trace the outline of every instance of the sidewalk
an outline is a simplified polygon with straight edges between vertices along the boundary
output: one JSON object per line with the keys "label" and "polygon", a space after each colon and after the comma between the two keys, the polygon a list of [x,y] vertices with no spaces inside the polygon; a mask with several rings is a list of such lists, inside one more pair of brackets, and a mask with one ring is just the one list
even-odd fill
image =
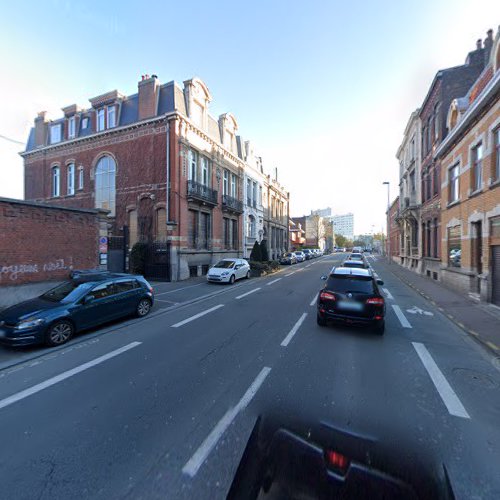
{"label": "sidewalk", "polygon": [[388,264],[387,260],[379,257],[376,261],[377,267],[385,272],[390,272],[427,299],[452,321],[484,345],[496,355],[500,355],[500,310],[494,306],[485,304],[479,304],[433,280],[415,273],[395,263]]}

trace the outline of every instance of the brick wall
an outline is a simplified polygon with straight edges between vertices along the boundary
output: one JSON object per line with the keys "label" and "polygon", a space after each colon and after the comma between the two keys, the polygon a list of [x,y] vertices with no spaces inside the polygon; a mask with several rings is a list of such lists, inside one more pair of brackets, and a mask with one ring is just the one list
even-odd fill
{"label": "brick wall", "polygon": [[16,285],[67,278],[72,268],[95,268],[98,264],[98,254],[99,216],[97,211],[69,210],[43,204],[0,198],[0,286]]}

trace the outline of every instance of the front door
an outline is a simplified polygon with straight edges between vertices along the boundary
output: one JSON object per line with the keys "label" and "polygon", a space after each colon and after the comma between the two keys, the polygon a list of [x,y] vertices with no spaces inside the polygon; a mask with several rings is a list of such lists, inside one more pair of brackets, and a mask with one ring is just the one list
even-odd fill
{"label": "front door", "polygon": [[491,302],[496,305],[500,306],[500,245],[496,245],[491,247],[491,267],[492,295]]}
{"label": "front door", "polygon": [[[471,243],[472,247],[472,267],[479,276],[482,272],[482,223],[483,222],[479,221],[472,224],[472,239]],[[480,292],[480,278],[476,276],[475,290],[476,294]]]}
{"label": "front door", "polygon": [[[115,299],[115,289],[113,283],[103,283],[98,285],[91,290],[86,295],[81,301],[78,310],[72,313],[78,328],[82,329],[96,326],[116,318],[116,308],[114,303]],[[88,301],[87,297],[92,300]]]}

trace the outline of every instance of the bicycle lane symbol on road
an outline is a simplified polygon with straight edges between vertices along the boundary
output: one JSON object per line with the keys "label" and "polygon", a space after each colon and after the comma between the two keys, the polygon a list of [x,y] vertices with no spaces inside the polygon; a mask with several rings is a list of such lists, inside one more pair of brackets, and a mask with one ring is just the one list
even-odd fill
{"label": "bicycle lane symbol on road", "polygon": [[426,311],[416,306],[414,306],[410,309],[407,309],[406,311],[411,314],[416,314],[428,316],[434,316],[434,314],[432,312],[428,311]]}

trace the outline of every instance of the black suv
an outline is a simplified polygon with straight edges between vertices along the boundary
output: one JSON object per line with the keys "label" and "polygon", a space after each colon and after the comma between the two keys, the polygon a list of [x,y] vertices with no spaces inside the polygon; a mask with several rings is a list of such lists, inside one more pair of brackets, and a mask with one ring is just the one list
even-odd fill
{"label": "black suv", "polygon": [[321,326],[326,326],[328,321],[341,322],[347,324],[372,326],[378,334],[383,335],[385,327],[385,301],[379,290],[378,286],[383,284],[382,280],[375,279],[370,270],[341,267],[334,267],[328,276],[323,276],[322,279],[326,280],[326,284],[319,294],[317,304],[317,323]]}

